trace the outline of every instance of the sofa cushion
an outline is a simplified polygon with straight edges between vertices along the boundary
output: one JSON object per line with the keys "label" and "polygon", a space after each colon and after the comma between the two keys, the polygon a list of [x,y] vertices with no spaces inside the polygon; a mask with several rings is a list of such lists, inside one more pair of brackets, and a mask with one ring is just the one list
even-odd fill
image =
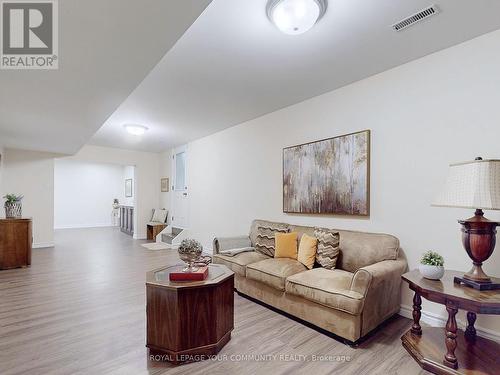
{"label": "sofa cushion", "polygon": [[266,284],[277,289],[284,291],[286,278],[290,276],[308,270],[305,266],[296,260],[287,258],[272,258],[253,263],[248,265],[246,269],[246,277]]}
{"label": "sofa cushion", "polygon": [[213,262],[219,264],[225,265],[237,274],[244,277],[246,274],[246,266],[249,264],[261,261],[270,258],[265,255],[258,252],[252,251],[254,252],[243,252],[239,254],[232,256],[217,254],[213,256]]}
{"label": "sofa cushion", "polygon": [[[399,241],[396,237],[386,234],[344,230],[340,229],[333,229],[340,233],[340,254],[337,260],[336,268],[352,272],[354,272],[358,269],[385,260],[394,260],[398,258],[399,246]],[[314,227],[293,225],[262,220],[254,220],[251,225],[249,237],[253,246],[257,239],[257,228],[260,226],[266,226],[275,225],[286,226],[291,231],[297,232],[299,242],[304,233],[314,237]]]}
{"label": "sofa cushion", "polygon": [[271,257],[274,257],[275,251],[275,233],[288,233],[289,229],[287,225],[284,225],[276,223],[276,224],[271,223],[269,224],[263,224],[257,228],[257,237],[255,245],[256,251],[260,252]]}
{"label": "sofa cushion", "polygon": [[297,243],[297,234],[298,233],[294,232],[289,233],[275,233],[275,253],[274,258],[284,258],[297,259],[297,250],[298,252]]}
{"label": "sofa cushion", "polygon": [[290,293],[320,304],[329,307],[355,315],[361,314],[364,302],[364,294],[350,290],[350,286],[353,275],[352,273],[338,269],[330,270],[322,268],[316,268],[311,270],[293,275],[287,278],[286,283],[286,293]]}
{"label": "sofa cushion", "polygon": [[399,250],[399,240],[395,237],[391,235],[378,233],[368,233],[364,232],[339,230],[340,236],[340,255],[337,263],[337,267],[350,272],[354,272],[360,268],[379,262],[386,260],[393,260],[397,259]]}
{"label": "sofa cushion", "polygon": [[318,241],[317,238],[310,236],[304,233],[301,238],[298,251],[297,260],[303,264],[309,269],[313,268],[316,256],[317,249],[317,245]]}
{"label": "sofa cushion", "polygon": [[283,223],[274,222],[265,220],[256,219],[252,221],[250,228],[249,237],[251,241],[252,246],[256,246],[255,245],[257,241],[258,229],[260,227],[273,226],[278,225],[281,227],[287,228],[287,230],[290,226],[289,224]]}
{"label": "sofa cushion", "polygon": [[339,234],[337,231],[328,229],[320,228],[315,228],[314,232],[315,236],[318,240],[318,243],[316,255],[316,260],[323,268],[330,269],[335,269],[340,250],[339,249],[339,242],[340,244]]}
{"label": "sofa cushion", "polygon": [[166,223],[168,212],[166,209],[154,209],[153,212],[151,220],[151,222],[160,223]]}

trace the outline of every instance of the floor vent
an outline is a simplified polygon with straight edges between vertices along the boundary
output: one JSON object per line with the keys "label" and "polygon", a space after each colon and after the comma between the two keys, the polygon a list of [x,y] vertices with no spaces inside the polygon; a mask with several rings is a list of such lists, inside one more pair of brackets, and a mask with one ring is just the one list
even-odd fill
{"label": "floor vent", "polygon": [[436,5],[432,5],[396,23],[391,26],[395,31],[401,31],[415,24],[436,14],[440,12]]}

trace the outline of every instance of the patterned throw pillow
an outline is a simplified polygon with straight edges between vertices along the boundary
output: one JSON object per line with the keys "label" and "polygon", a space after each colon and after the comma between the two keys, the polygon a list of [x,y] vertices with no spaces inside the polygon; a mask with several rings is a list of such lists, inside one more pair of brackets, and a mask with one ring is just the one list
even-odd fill
{"label": "patterned throw pillow", "polygon": [[315,236],[318,240],[318,244],[316,256],[316,260],[318,264],[327,269],[334,269],[340,252],[340,236],[337,231],[321,228],[315,228],[314,232]]}
{"label": "patterned throw pillow", "polygon": [[168,211],[164,209],[154,209],[153,212],[152,219],[151,217],[151,222],[165,223],[168,215]]}
{"label": "patterned throw pillow", "polygon": [[257,229],[257,236],[255,246],[256,251],[274,258],[275,248],[275,235],[277,232],[286,233],[290,232],[288,226],[277,224],[269,224],[267,225],[259,226]]}

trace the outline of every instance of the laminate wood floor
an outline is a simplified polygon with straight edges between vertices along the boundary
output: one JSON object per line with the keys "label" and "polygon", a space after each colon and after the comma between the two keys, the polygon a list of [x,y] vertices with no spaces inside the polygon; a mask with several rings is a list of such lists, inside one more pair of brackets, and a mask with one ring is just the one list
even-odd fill
{"label": "laminate wood floor", "polygon": [[[301,324],[235,294],[235,327],[231,340],[220,353],[218,359],[178,366],[149,360],[145,343],[145,271],[180,261],[173,250],[149,251],[139,245],[145,241],[137,241],[113,228],[93,228],[89,229],[72,229],[56,231],[56,247],[46,249],[33,249],[32,268],[0,271],[0,375],[21,374],[132,374],[306,374],[310,375],[331,374],[401,374],[408,375],[424,373],[401,346],[400,337],[410,325],[410,320],[400,317],[395,318],[356,349],[352,348]],[[256,357],[243,358],[244,354]]]}

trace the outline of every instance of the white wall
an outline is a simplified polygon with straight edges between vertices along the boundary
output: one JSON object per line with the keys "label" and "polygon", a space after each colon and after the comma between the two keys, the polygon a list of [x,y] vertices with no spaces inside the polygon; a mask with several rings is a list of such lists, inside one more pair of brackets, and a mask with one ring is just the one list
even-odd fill
{"label": "white wall", "polygon": [[159,163],[160,170],[159,174],[161,178],[169,178],[169,192],[160,192],[160,208],[164,208],[169,210],[168,218],[168,222],[170,222],[171,214],[171,197],[172,175],[171,171],[172,167],[172,155],[170,150],[165,152],[164,152],[159,155],[160,159],[160,165]]}
{"label": "white wall", "polygon": [[[5,150],[2,144],[0,144],[0,197],[2,197],[6,194],[3,194],[4,189],[3,188],[3,172],[4,168]],[[2,204],[0,207],[0,217],[4,217],[5,213],[3,209],[2,210],[4,200],[3,197],[0,201]]]}
{"label": "white wall", "polygon": [[88,145],[83,148],[76,154],[65,159],[97,163],[106,163],[122,165],[135,166],[134,203],[135,207],[134,216],[135,229],[134,238],[142,239],[146,239],[146,223],[151,220],[152,209],[158,208],[160,195],[159,158],[159,153],[142,152]]}
{"label": "white wall", "polygon": [[0,194],[2,191],[2,178],[4,159],[4,152],[5,154],[4,148],[2,144],[0,144]]}
{"label": "white wall", "polygon": [[[135,181],[133,202],[135,207],[135,216],[136,229],[133,237],[140,239],[146,238],[146,223],[150,220],[152,209],[159,206],[160,187],[159,170],[159,154],[93,146],[84,146],[76,155],[67,157],[56,154],[10,149],[4,150],[3,171],[0,182],[0,191],[3,195],[11,192],[24,194],[23,211],[26,216],[32,216],[34,220],[34,240],[35,246],[53,246],[54,214],[54,158],[84,162],[114,164],[118,166],[135,166]],[[125,173],[131,173],[124,171],[122,186],[124,195],[124,179]]]}
{"label": "white wall", "polygon": [[54,199],[54,192],[53,188],[54,178],[54,159],[55,155],[47,153],[9,149],[5,149],[3,156],[3,170],[0,185],[0,197],[8,193],[12,193],[24,195],[23,204],[23,217],[33,217],[33,247],[46,247],[53,246],[53,235],[54,219],[53,215]]}
{"label": "white wall", "polygon": [[125,178],[129,178],[130,170],[133,176],[133,167],[125,167],[114,164],[93,163],[64,159],[56,159],[54,173],[54,225],[55,229],[66,228],[113,226],[112,213],[112,207],[113,199],[117,198],[121,202],[125,202],[124,185]]}
{"label": "white wall", "polygon": [[[135,183],[135,167],[133,166],[124,166],[122,172],[121,191],[121,195],[120,204],[130,206],[134,206],[135,196],[136,196],[135,191],[136,188]],[[132,182],[132,196],[130,197],[126,197],[125,194],[125,180],[126,180],[131,178]]]}
{"label": "white wall", "polygon": [[[429,205],[445,181],[449,162],[470,160],[479,155],[488,158],[500,158],[500,30],[431,55],[372,77],[193,142],[189,144],[190,217],[192,233],[210,249],[212,237],[247,233],[252,219],[257,218],[283,221],[291,223],[391,233],[399,237],[411,269],[415,269],[422,252],[429,249],[437,250],[445,256],[446,268],[467,271],[472,263],[461,246],[458,219],[472,216],[472,210],[434,208]],[[372,129],[371,178],[371,216],[367,219],[345,217],[283,214],[282,209],[282,148],[365,129]],[[478,326],[500,332],[500,317],[479,316]],[[500,276],[500,248],[483,267],[490,274]],[[424,302],[424,311],[444,316],[444,307]],[[411,296],[405,284],[403,305],[411,305]],[[487,212],[488,218],[500,220],[499,212]]]}

